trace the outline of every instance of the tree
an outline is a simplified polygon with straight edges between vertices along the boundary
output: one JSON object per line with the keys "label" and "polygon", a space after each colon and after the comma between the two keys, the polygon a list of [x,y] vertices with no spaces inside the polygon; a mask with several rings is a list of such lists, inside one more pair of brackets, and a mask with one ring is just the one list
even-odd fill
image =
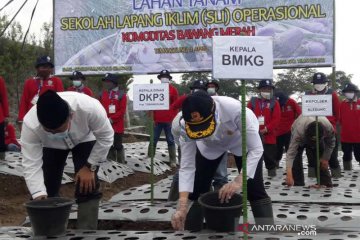
{"label": "tree", "polygon": [[309,68],[301,68],[295,69],[289,69],[285,70],[281,73],[278,74],[275,79],[275,85],[276,89],[281,91],[288,95],[291,95],[297,92],[303,92],[311,90],[313,88],[311,82],[314,73],[317,72],[315,69]]}
{"label": "tree", "polygon": [[[342,90],[345,86],[346,84],[351,82],[353,75],[354,74],[350,74],[348,75],[343,71],[336,71],[335,74],[335,80],[336,86],[333,86],[333,89],[340,90]],[[332,72],[328,77],[330,81],[331,82],[334,77],[334,75]]]}

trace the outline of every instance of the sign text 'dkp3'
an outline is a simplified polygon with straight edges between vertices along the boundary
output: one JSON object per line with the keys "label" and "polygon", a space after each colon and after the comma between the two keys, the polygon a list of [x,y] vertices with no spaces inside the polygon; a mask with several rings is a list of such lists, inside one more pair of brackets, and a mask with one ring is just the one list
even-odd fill
{"label": "sign text 'dkp3'", "polygon": [[135,111],[142,110],[169,110],[169,84],[136,84],[133,88],[133,106]]}

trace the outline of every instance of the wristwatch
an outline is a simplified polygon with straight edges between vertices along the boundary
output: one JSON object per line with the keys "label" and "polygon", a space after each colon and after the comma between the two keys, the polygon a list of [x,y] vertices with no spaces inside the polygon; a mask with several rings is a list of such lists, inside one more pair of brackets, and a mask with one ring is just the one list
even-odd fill
{"label": "wristwatch", "polygon": [[97,170],[97,166],[89,163],[88,162],[84,165],[88,168],[90,168],[88,169],[92,172],[95,172]]}

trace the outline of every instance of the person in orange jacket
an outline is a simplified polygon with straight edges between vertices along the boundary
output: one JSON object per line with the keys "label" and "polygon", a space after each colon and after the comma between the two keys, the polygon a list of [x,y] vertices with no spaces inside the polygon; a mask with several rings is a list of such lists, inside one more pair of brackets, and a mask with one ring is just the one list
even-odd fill
{"label": "person in orange jacket", "polygon": [[5,121],[9,116],[9,109],[7,93],[5,82],[3,78],[1,76],[0,79],[0,160],[5,160],[5,153],[6,149],[5,140]]}
{"label": "person in orange jacket", "polygon": [[6,150],[8,151],[15,152],[19,152],[21,151],[21,147],[18,141],[17,142],[15,127],[11,124],[7,122],[5,122],[5,140]]}
{"label": "person in orange jacket", "polygon": [[[154,149],[153,153],[155,153],[156,146],[161,134],[162,130],[164,130],[168,147],[170,164],[171,168],[176,166],[176,152],[175,141],[173,136],[171,132],[171,125],[173,120],[179,111],[175,109],[170,108],[169,110],[157,110],[153,111],[153,117],[155,125],[154,128]],[[169,107],[178,99],[178,92],[176,88],[169,83],[172,78],[168,70],[162,70],[157,77],[161,82],[163,84],[169,84]],[[148,152],[148,156],[151,156],[150,145],[149,143]]]}
{"label": "person in orange jacket", "polygon": [[342,91],[345,97],[345,99],[341,102],[340,106],[339,121],[341,128],[341,144],[343,153],[343,164],[344,170],[352,170],[352,152],[354,152],[354,155],[357,162],[360,163],[360,100],[357,95],[359,91],[358,87],[352,83],[348,83]]}
{"label": "person in orange jacket", "polygon": [[253,97],[248,103],[247,107],[251,109],[254,113],[258,119],[259,123],[259,130],[263,141],[264,153],[264,159],[266,167],[268,171],[268,176],[272,177],[276,175],[276,155],[277,151],[276,142],[276,135],[275,130],[278,126],[280,122],[281,115],[279,102],[275,98],[273,94],[275,86],[272,84],[272,80],[261,80],[258,86],[258,90],[260,94],[260,97]]}
{"label": "person in orange jacket", "polygon": [[297,102],[293,99],[283,93],[279,91],[275,93],[275,97],[276,97],[280,105],[281,111],[281,115],[280,122],[276,130],[276,134],[277,140],[276,138],[277,150],[277,155],[276,159],[278,168],[284,152],[284,149],[286,153],[290,145],[291,132],[291,127],[297,117],[301,115],[301,109]]}
{"label": "person in orange jacket", "polygon": [[122,142],[124,131],[124,118],[126,113],[127,101],[127,97],[125,91],[119,88],[118,83],[118,76],[114,74],[108,73],[102,79],[104,85],[104,89],[101,94],[99,100],[105,109],[110,122],[114,130],[114,142],[109,152],[109,158],[112,158],[118,162],[125,163],[125,153],[124,148]]}
{"label": "person in orange jacket", "polygon": [[81,93],[87,94],[88,96],[93,97],[93,93],[91,89],[88,87],[84,85],[84,83],[86,79],[82,72],[78,71],[74,71],[70,77],[70,80],[72,80],[72,86],[68,88],[67,87],[67,91],[75,91]]}
{"label": "person in orange jacket", "polygon": [[18,114],[18,118],[17,120],[20,125],[20,129],[24,117],[29,110],[30,110],[32,106],[36,104],[38,99],[40,95],[50,89],[51,90],[58,92],[64,91],[63,84],[60,78],[55,76],[51,75],[53,71],[54,66],[49,56],[42,56],[37,59],[35,66],[37,74],[35,77],[28,78],[25,82],[20,102],[19,110]]}

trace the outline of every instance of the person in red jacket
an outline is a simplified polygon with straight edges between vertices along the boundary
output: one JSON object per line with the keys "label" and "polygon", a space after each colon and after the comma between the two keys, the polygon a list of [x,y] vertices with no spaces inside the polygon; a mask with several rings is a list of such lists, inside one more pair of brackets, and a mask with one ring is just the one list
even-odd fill
{"label": "person in red jacket", "polygon": [[124,119],[126,111],[127,103],[127,97],[125,91],[119,88],[118,83],[118,76],[114,74],[107,73],[102,80],[104,83],[104,89],[101,94],[99,100],[105,109],[110,122],[114,130],[114,142],[109,152],[109,158],[112,158],[121,163],[125,163],[125,153],[124,148],[122,142],[124,131]]}
{"label": "person in red jacket", "polygon": [[19,152],[21,151],[21,147],[18,141],[17,142],[15,127],[11,124],[6,122],[5,125],[5,140],[6,150],[9,151],[15,152]]}
{"label": "person in red jacket", "polygon": [[[207,81],[205,80],[194,80],[190,85],[190,94],[192,93],[200,90],[207,91],[206,87]],[[186,94],[184,94],[176,99],[176,101],[175,101],[171,104],[170,109],[175,110],[173,111],[181,110],[183,101],[185,100],[188,95]]]}
{"label": "person in red jacket", "polygon": [[273,95],[274,87],[271,80],[261,80],[258,86],[260,97],[253,97],[248,103],[248,108],[252,109],[252,110],[258,119],[259,123],[259,127],[261,138],[262,136],[264,151],[264,159],[266,167],[268,171],[268,176],[272,177],[276,175],[276,155],[277,151],[276,144],[276,137],[275,130],[278,126],[280,121],[281,114],[280,110],[280,106],[278,102]]}
{"label": "person in red jacket", "polygon": [[[177,114],[178,110],[169,108],[169,110],[157,110],[153,111],[153,116],[155,125],[154,128],[154,149],[150,152],[150,146],[149,144],[148,156],[151,156],[151,152],[155,153],[156,146],[161,134],[162,130],[164,130],[168,146],[170,165],[175,168],[176,164],[176,150],[174,138],[171,132],[171,125],[173,120]],[[177,100],[178,96],[178,92],[176,88],[169,83],[172,78],[168,70],[162,70],[157,77],[161,82],[163,84],[169,84],[169,107]]]}
{"label": "person in red jacket", "polygon": [[18,115],[18,121],[21,129],[21,124],[26,113],[30,110],[32,106],[36,104],[38,99],[40,95],[50,89],[51,90],[58,92],[64,91],[63,84],[60,78],[51,75],[53,70],[54,66],[49,56],[42,56],[37,59],[35,66],[37,74],[35,77],[28,78],[25,82],[20,102],[19,110]]}
{"label": "person in red jacket", "polygon": [[93,93],[92,90],[88,87],[84,85],[84,83],[86,79],[84,75],[79,71],[74,71],[70,77],[70,81],[71,79],[72,81],[73,86],[70,87],[66,90],[69,91],[75,91],[81,93],[83,93],[89,96],[93,97]]}
{"label": "person in red jacket", "polygon": [[343,154],[343,164],[344,170],[352,170],[352,165],[351,161],[352,159],[352,151],[354,154],[356,161],[360,163],[360,100],[357,95],[360,92],[357,86],[349,82],[342,91],[345,97],[340,106],[339,122],[341,127],[341,143]]}
{"label": "person in red jacket", "polygon": [[284,149],[286,153],[289,147],[291,135],[291,127],[295,120],[301,113],[301,109],[297,102],[280,91],[275,93],[275,96],[280,104],[281,114],[280,122],[276,130],[277,158],[276,156],[277,163],[278,167],[281,160],[283,155]]}
{"label": "person in red jacket", "polygon": [[[310,92],[306,92],[306,94],[313,95],[332,95],[332,108],[333,116],[326,116],[331,123],[336,134],[336,127],[339,117],[339,112],[340,102],[337,93],[332,89],[327,86],[329,81],[324,73],[318,72],[313,75],[312,81],[314,89]],[[331,170],[332,177],[337,178],[341,177],[341,170],[338,159],[338,140],[336,140],[336,144],[329,161],[330,170]],[[315,177],[315,170],[312,168],[308,168],[309,177]]]}
{"label": "person in red jacket", "polygon": [[6,149],[5,140],[5,121],[9,116],[9,107],[7,93],[5,82],[3,78],[1,76],[0,79],[0,160],[5,160],[5,153]]}

